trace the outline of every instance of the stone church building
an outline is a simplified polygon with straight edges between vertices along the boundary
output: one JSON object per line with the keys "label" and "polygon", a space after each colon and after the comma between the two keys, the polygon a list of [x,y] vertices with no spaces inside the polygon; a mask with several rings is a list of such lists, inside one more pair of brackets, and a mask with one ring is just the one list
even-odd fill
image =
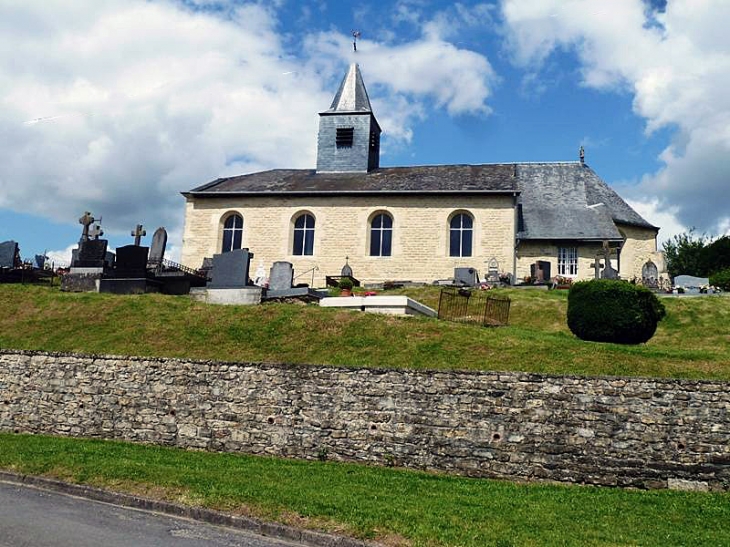
{"label": "stone church building", "polygon": [[367,283],[394,280],[426,282],[453,277],[455,267],[474,267],[484,279],[489,267],[518,280],[535,273],[538,260],[546,277],[561,276],[584,280],[595,276],[593,265],[606,242],[612,248],[611,263],[624,280],[642,276],[642,270],[650,261],[661,264],[656,242],[658,229],[640,216],[584,162],[529,163],[379,167],[381,129],[372,110],[359,67],[353,63],[344,78],[329,109],[320,113],[316,169],[278,169],[218,179],[184,193],[186,208],[181,262],[198,268],[206,257],[245,247],[255,254],[252,269],[263,262],[267,269],[276,261],[290,261],[301,280],[324,286],[325,275],[338,275],[347,258],[356,278]]}

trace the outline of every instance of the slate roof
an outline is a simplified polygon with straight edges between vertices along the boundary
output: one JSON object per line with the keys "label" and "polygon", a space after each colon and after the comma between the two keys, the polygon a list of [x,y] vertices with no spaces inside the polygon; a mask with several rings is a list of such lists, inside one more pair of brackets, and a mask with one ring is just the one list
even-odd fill
{"label": "slate roof", "polygon": [[343,79],[330,107],[325,113],[343,112],[373,112],[360,70],[358,64],[351,64],[347,73]]}
{"label": "slate roof", "polygon": [[521,211],[519,222],[519,238],[525,240],[535,239],[544,240],[567,239],[590,240],[623,240],[616,223],[656,229],[637,213],[588,166],[579,162],[565,163],[516,164],[517,177],[520,194],[519,202]]}
{"label": "slate roof", "polygon": [[229,195],[329,195],[333,194],[348,195],[443,193],[488,193],[515,194],[517,190],[514,164],[488,164],[484,165],[448,165],[380,168],[365,172],[339,173],[318,173],[314,170],[273,170],[219,179],[183,194],[198,197]]}
{"label": "slate roof", "polygon": [[587,165],[577,162],[558,163],[533,163],[397,167],[379,168],[368,172],[346,173],[318,173],[314,170],[286,170],[280,169],[218,179],[185,193],[185,197],[270,196],[378,195],[469,194],[497,194],[518,196],[519,226],[519,240],[622,240],[617,225],[624,224],[653,229],[657,229],[638,214]]}

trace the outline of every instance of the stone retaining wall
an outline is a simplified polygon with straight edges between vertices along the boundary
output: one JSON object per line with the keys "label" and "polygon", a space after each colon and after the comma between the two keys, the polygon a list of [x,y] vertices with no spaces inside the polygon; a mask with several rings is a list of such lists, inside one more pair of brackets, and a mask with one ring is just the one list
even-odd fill
{"label": "stone retaining wall", "polygon": [[336,459],[453,472],[471,476],[554,480],[568,482],[655,488],[730,489],[730,384],[722,382],[632,378],[590,378],[502,372],[434,372],[157,359],[2,351],[0,355],[0,431],[109,438],[190,448],[314,459]]}

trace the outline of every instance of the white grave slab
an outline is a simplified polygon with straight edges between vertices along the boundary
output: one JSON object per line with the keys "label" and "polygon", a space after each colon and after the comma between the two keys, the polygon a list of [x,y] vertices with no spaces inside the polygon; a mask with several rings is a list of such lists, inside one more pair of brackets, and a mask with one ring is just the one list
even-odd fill
{"label": "white grave slab", "polygon": [[432,317],[437,317],[437,312],[431,308],[406,296],[398,295],[385,295],[381,296],[371,296],[335,297],[323,298],[320,302],[320,307],[329,307],[342,308],[375,313],[380,313],[394,315],[420,315]]}

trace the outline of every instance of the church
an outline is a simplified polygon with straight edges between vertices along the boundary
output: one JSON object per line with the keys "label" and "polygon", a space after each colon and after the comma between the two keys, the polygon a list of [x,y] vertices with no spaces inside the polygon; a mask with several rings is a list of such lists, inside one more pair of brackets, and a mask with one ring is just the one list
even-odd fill
{"label": "church", "polygon": [[326,275],[338,275],[347,261],[355,277],[366,284],[400,280],[428,283],[453,277],[455,268],[474,268],[483,280],[488,271],[517,282],[527,278],[560,276],[577,280],[593,278],[602,251],[622,279],[641,278],[647,267],[662,262],[657,250],[657,228],[641,217],[583,161],[570,162],[380,167],[380,128],[372,109],[359,66],[353,63],[344,78],[329,109],[320,113],[316,169],[278,169],[218,179],[183,193],[186,200],[185,222],[181,263],[200,268],[205,257],[247,247],[255,256],[252,268],[263,263],[267,269],[276,261],[292,262],[297,279],[324,286]]}

